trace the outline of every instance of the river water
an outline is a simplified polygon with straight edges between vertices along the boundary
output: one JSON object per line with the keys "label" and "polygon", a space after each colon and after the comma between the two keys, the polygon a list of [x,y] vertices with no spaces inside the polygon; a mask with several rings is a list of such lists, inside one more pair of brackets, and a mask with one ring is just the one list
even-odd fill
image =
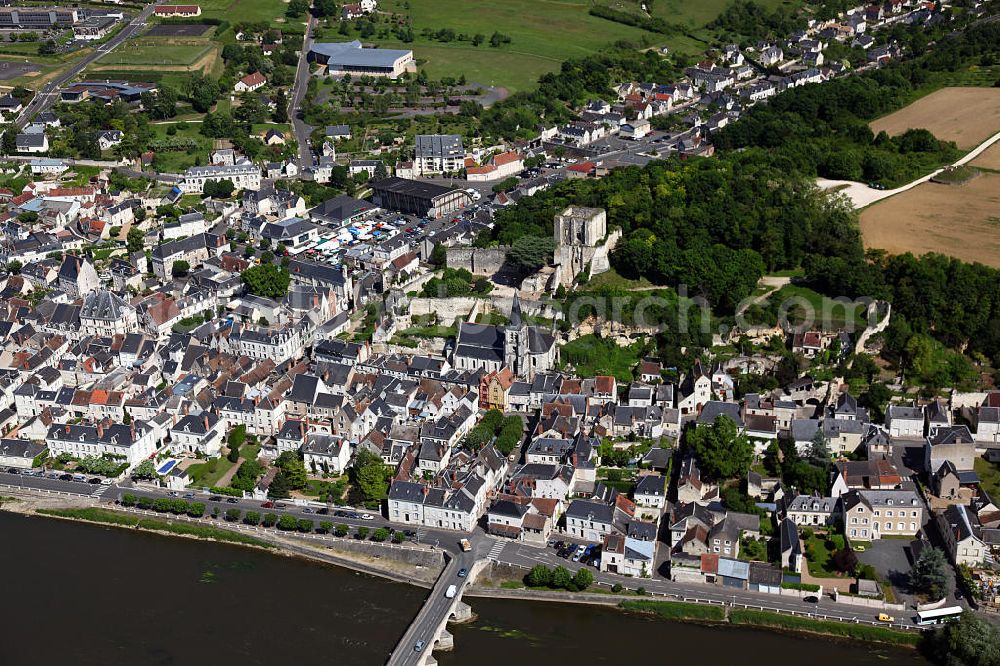
{"label": "river water", "polygon": [[[380,666],[396,643],[427,593],[422,589],[373,578],[342,569],[232,546],[0,512],[0,569],[4,580],[0,601],[0,624],[3,628],[0,662],[3,666],[70,664],[77,666],[200,666],[315,664]],[[455,651],[436,654],[441,664],[518,665],[565,663],[629,663],[637,660],[663,662],[678,656],[751,666],[808,662],[810,666],[876,665],[889,666],[922,663],[915,653],[794,637],[770,632],[669,623],[603,608],[476,598],[469,600],[479,619],[473,624],[454,627]]]}

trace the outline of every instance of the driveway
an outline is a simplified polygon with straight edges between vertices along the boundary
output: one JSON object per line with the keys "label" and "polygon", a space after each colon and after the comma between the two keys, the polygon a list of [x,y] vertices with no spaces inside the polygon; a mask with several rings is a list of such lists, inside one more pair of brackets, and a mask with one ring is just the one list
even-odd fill
{"label": "driveway", "polygon": [[911,567],[911,555],[910,540],[885,538],[874,541],[867,545],[865,551],[856,553],[861,564],[870,564],[880,576],[892,585],[898,602],[903,603],[912,603],[909,586],[909,574]]}

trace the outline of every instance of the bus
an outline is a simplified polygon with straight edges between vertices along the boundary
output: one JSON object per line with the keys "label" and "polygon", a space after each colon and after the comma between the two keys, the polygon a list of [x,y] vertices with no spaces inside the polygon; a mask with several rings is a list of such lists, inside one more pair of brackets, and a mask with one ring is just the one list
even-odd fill
{"label": "bus", "polygon": [[939,609],[923,611],[918,611],[917,616],[917,625],[922,626],[940,624],[957,619],[962,613],[964,609],[958,605],[953,607],[944,607]]}

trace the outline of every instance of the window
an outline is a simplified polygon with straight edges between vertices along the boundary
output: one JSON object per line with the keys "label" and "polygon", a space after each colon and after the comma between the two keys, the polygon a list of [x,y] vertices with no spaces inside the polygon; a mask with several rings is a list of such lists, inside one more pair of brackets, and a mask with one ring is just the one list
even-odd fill
{"label": "window", "polygon": [[893,512],[891,511],[887,511],[886,514],[887,517],[891,517],[893,516]]}
{"label": "window", "polygon": [[910,530],[914,532],[916,531],[916,523],[912,523],[911,521],[910,526]]}

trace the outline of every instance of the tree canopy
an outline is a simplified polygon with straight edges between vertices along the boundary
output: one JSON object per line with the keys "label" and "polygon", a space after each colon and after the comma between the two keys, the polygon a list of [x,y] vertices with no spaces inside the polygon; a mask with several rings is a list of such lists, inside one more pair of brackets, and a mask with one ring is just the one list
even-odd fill
{"label": "tree canopy", "polygon": [[265,263],[248,269],[242,273],[241,278],[252,294],[268,298],[277,299],[283,297],[288,291],[291,280],[289,270],[270,263]]}
{"label": "tree canopy", "polygon": [[687,444],[694,452],[703,473],[709,478],[719,480],[739,477],[745,475],[753,460],[754,449],[752,444],[746,436],[739,433],[735,422],[727,416],[719,415],[711,425],[698,425],[687,431]]}

